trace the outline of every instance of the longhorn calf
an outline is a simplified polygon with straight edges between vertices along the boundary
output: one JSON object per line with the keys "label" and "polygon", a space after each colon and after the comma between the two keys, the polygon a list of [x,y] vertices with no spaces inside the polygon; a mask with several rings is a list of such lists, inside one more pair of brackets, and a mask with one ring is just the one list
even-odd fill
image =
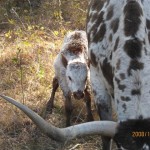
{"label": "longhorn calf", "polygon": [[54,100],[55,93],[59,85],[60,85],[62,91],[65,98],[64,104],[65,102],[66,120],[66,126],[70,126],[70,119],[72,111],[72,107],[71,96],[73,93],[74,98],[79,100],[80,99],[84,98],[85,104],[86,102],[87,116],[87,120],[92,122],[93,118],[91,111],[91,101],[89,87],[89,75],[88,60],[87,55],[88,45],[86,33],[85,31],[72,31],[74,32],[70,32],[65,36],[63,44],[61,49],[55,60],[54,65],[55,72],[55,76],[53,80],[53,87],[50,99],[47,104],[47,111],[53,112],[52,111]]}
{"label": "longhorn calf", "polygon": [[[110,138],[113,138],[117,143],[120,150],[150,150],[150,115],[149,111],[150,105],[150,8],[150,0],[91,0],[91,2],[88,14],[87,24],[87,28],[89,47],[89,56],[91,63],[90,67],[91,75],[91,82],[94,95],[97,106],[98,112],[102,121],[95,121],[63,129],[59,129],[49,124],[32,111],[28,109],[23,105],[18,103],[11,98],[1,95],[5,99],[19,108],[26,113],[45,134],[57,140],[59,137],[64,138],[62,141],[72,139],[78,136],[83,136],[91,134],[99,134],[103,136],[103,150],[110,150]],[[118,121],[116,123],[112,120],[112,109],[116,110]]]}

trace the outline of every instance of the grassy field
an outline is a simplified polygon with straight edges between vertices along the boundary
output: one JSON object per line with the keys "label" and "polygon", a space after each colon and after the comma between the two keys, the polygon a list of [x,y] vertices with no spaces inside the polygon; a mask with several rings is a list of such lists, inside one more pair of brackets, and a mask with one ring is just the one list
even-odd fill
{"label": "grassy field", "polygon": [[[4,0],[1,2],[0,11],[0,63],[0,93],[7,95],[23,103],[36,112],[41,115],[50,96],[52,85],[52,79],[54,74],[53,65],[54,58],[60,50],[64,35],[70,30],[79,29],[85,30],[86,7],[87,2],[72,1],[66,5],[67,1],[61,4],[62,9],[56,5],[56,1],[52,0],[51,2],[44,0],[42,4],[36,11],[23,7],[19,9],[15,7],[10,7],[11,11],[7,13]],[[42,134],[36,127],[29,118],[25,116],[22,112],[15,107],[0,99],[0,149],[3,150],[72,150],[101,150],[101,137],[95,136],[77,139],[62,144],[54,141]],[[65,119],[63,103],[63,97],[60,88],[56,95],[54,112],[45,119],[58,127],[65,127]],[[72,117],[72,124],[75,124],[85,122],[85,106],[82,101],[76,102],[74,99],[74,111]],[[94,105],[92,110],[96,120],[98,119],[96,112]],[[68,11],[70,16],[67,15]]]}
{"label": "grassy field", "polygon": [[[23,103],[39,114],[42,114],[45,108],[46,103],[49,98],[52,86],[51,82],[54,74],[53,67],[53,61],[58,52],[61,47],[63,36],[56,36],[53,32],[49,32],[42,29],[35,30],[34,28],[34,32],[26,30],[21,32],[22,38],[20,35],[14,38],[7,37],[6,33],[1,33],[1,37],[0,68],[0,91],[4,94],[14,98]],[[100,145],[98,141],[101,137],[92,137],[84,138],[66,143],[62,144],[53,141],[42,134],[34,125],[30,119],[26,117],[23,113],[13,106],[0,99],[0,141],[1,149],[4,150],[10,149],[15,150],[43,150],[62,149],[66,150],[81,149],[85,149],[91,147],[91,150],[99,149]],[[65,119],[63,103],[63,97],[60,88],[56,95],[54,112],[47,117],[47,122],[48,121],[59,127],[65,127]],[[72,118],[72,124],[76,124],[78,123],[85,122],[85,106],[82,101],[78,102],[74,101],[74,112]],[[11,32],[17,34],[16,30]],[[95,113],[95,109],[93,106],[93,113]],[[78,120],[73,119],[78,117]]]}

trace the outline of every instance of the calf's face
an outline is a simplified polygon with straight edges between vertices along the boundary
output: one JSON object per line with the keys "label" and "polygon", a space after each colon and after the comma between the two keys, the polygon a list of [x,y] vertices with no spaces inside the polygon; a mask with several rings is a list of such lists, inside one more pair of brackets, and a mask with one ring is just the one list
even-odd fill
{"label": "calf's face", "polygon": [[66,78],[68,85],[68,86],[70,90],[73,94],[74,98],[80,100],[78,99],[82,99],[84,96],[84,92],[86,85],[87,78],[88,74],[88,69],[86,64],[79,62],[73,62],[75,63],[71,63],[67,65],[66,74]]}

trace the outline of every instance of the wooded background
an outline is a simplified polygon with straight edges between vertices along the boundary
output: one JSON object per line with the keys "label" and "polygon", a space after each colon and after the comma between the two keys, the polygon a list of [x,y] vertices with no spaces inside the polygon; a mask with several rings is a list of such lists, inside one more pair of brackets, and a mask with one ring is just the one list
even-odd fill
{"label": "wooded background", "polygon": [[85,25],[86,14],[88,2],[88,0],[82,0],[84,1],[76,0],[71,0],[73,1],[67,0],[1,0],[0,3],[0,28],[3,29],[10,28],[18,26],[19,27],[26,28],[30,25],[37,25],[46,27],[52,30],[57,29],[58,29],[62,26],[66,27],[67,25],[67,29],[84,29]]}

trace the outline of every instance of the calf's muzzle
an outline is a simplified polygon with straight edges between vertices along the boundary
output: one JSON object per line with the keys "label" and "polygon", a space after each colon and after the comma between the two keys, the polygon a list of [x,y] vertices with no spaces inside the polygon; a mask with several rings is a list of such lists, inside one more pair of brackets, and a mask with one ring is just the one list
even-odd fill
{"label": "calf's muzzle", "polygon": [[75,99],[79,100],[83,98],[84,98],[84,93],[82,91],[78,90],[77,92],[73,92],[73,95]]}

